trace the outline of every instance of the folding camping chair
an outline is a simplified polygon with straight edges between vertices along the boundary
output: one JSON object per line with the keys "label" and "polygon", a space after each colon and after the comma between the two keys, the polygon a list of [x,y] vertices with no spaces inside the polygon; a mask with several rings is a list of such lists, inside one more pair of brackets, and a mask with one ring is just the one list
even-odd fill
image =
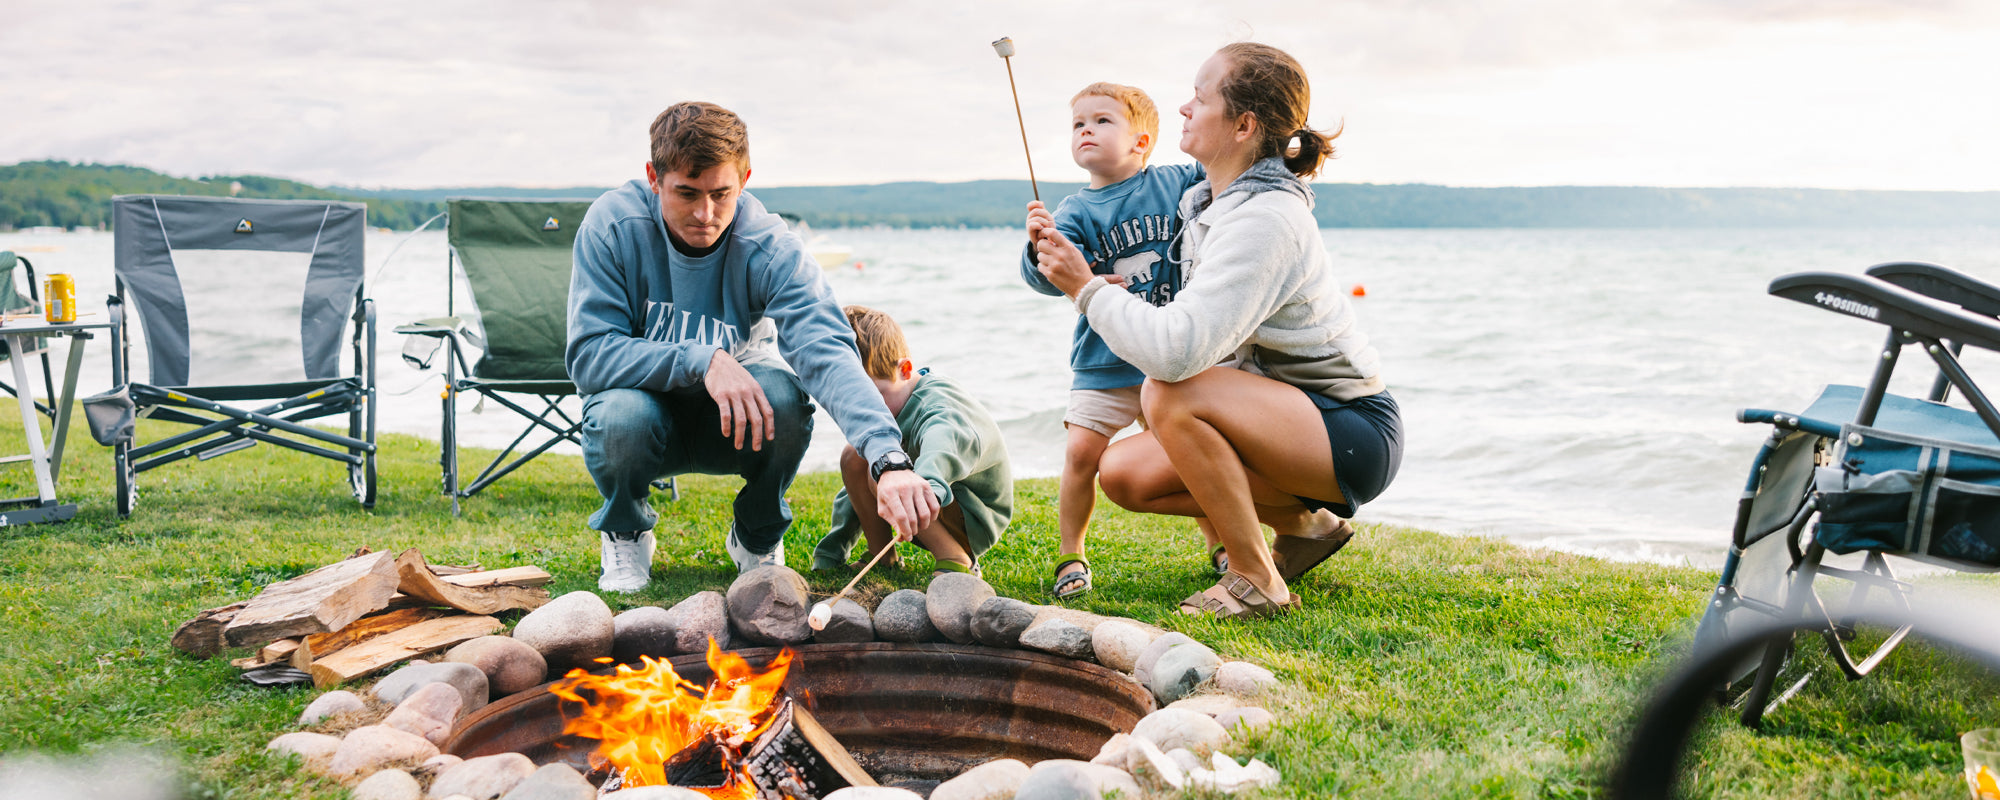
{"label": "folding camping chair", "polygon": [[[39,306],[39,291],[34,268],[31,262],[11,251],[0,251],[0,314],[9,316],[37,313]],[[45,344],[18,355],[40,357],[45,386],[44,397],[54,399],[56,395],[48,352]],[[0,339],[0,365],[15,356],[8,342]],[[47,403],[36,401],[35,408],[44,415],[52,419],[57,415],[55,409]],[[28,288],[25,294],[20,291],[15,280],[17,265],[25,275]],[[0,379],[0,390],[18,398],[17,388]],[[35,342],[46,342],[40,338]],[[22,387],[29,391],[33,387]]]}
{"label": "folding camping chair", "polygon": [[[397,327],[394,332],[411,336],[403,350],[406,363],[428,370],[440,346],[446,352],[440,460],[443,492],[452,498],[453,514],[459,514],[461,498],[469,498],[561,442],[580,445],[581,418],[560,407],[563,400],[578,394],[566,371],[567,305],[575,233],[590,205],[590,200],[513,200],[454,198],[447,200],[448,234],[446,316]],[[488,399],[525,418],[525,426],[513,441],[468,482],[460,482],[457,395],[468,392],[478,395],[481,407]],[[477,322],[457,316],[455,296],[456,272],[462,266]],[[544,438],[523,449],[523,444],[538,433]],[[678,483],[670,483],[674,496],[678,500]]]}
{"label": "folding camping chair", "polygon": [[[112,360],[113,393],[85,400],[94,435],[114,450],[117,513],[126,518],[137,502],[137,474],[192,456],[202,461],[264,442],[347,464],[353,495],[368,509],[376,500],[375,309],[364,288],[365,204],[345,202],[136,195],[113,198],[116,295],[112,318],[121,322]],[[288,331],[256,330],[257,342],[223,341],[191,329],[190,308],[207,305],[221,317],[216,298],[232,304],[260,296],[299,300],[295,345]],[[311,254],[303,271],[254,267],[198,267],[187,251],[260,251]],[[226,357],[273,356],[265,336],[298,348],[300,369],[295,373],[289,357],[280,357],[264,374],[295,379],[261,383],[207,383],[237,378],[219,363]],[[100,411],[128,400],[134,415],[195,426],[191,430],[149,443],[138,443],[130,425],[103,424]],[[123,332],[123,305],[130,301],[143,321],[151,382],[139,383],[129,377],[132,337]],[[306,426],[305,421],[346,414],[346,435]],[[351,371],[341,370],[342,333],[352,348]],[[262,403],[249,410],[231,405]]]}
{"label": "folding camping chair", "polygon": [[[1738,412],[1738,421],[1771,425],[1771,434],[1755,458],[1739,505],[1729,555],[1696,635],[1697,654],[1711,649],[1745,629],[1772,624],[1807,623],[1823,635],[1833,661],[1850,680],[1863,678],[1905,638],[1908,626],[1889,632],[1863,657],[1849,652],[1855,614],[1908,610],[1912,586],[1897,579],[1885,555],[1896,555],[1965,572],[2000,569],[2000,412],[1974,382],[1958,358],[1964,346],[2000,351],[2000,288],[1930,263],[1878,264],[1862,276],[1819,272],[1785,275],[1771,282],[1769,293],[1884,326],[1888,334],[1867,386],[1828,385],[1802,413],[1747,409]],[[1789,639],[1736,666],[1721,699],[1740,699],[1742,723],[1755,728],[1765,713],[1803,687],[1808,674],[1770,700],[1792,652]],[[1887,391],[1903,347],[1915,344],[1938,366],[1938,375],[1926,400],[1895,395]],[[1820,578],[1837,578],[1852,586],[1844,606],[1831,611],[1816,589]],[[1822,562],[1827,554],[1863,554],[1859,567],[1836,567]],[[1945,404],[1954,389],[1970,409]],[[1869,596],[1879,591],[1887,605],[1870,609]]]}

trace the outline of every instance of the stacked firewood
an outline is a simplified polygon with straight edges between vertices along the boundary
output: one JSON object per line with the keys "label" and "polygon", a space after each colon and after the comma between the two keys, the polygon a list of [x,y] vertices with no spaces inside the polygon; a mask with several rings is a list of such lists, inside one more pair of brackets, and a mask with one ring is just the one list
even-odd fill
{"label": "stacked firewood", "polygon": [[494,570],[428,564],[417,549],[399,554],[365,551],[289,580],[273,583],[249,600],[204,611],[174,632],[172,645],[201,659],[218,656],[229,648],[256,648],[256,653],[231,663],[247,671],[285,664],[310,674],[315,686],[324,688],[354,680],[398,663],[504,630],[504,624],[491,615],[510,610],[531,610],[548,602],[549,573],[533,565]]}

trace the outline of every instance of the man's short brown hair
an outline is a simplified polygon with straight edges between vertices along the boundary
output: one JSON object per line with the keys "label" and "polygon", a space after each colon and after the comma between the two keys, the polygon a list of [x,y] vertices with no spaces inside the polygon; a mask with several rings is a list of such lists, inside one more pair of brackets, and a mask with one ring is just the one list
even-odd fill
{"label": "man's short brown hair", "polygon": [[690,101],[673,104],[657,116],[650,128],[652,165],[658,174],[678,172],[695,178],[716,165],[735,163],[739,176],[747,175],[750,168],[747,128],[736,114],[713,103]]}
{"label": "man's short brown hair", "polygon": [[898,366],[909,357],[908,345],[900,325],[885,312],[858,305],[851,305],[843,307],[843,312],[854,331],[858,350],[866,372],[873,378],[884,380],[895,380]]}

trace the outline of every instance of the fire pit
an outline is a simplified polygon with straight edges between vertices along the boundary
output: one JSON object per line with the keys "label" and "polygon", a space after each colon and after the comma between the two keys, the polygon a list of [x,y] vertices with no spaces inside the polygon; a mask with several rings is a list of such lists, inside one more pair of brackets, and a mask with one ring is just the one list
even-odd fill
{"label": "fire pit", "polygon": [[[786,693],[807,708],[877,782],[943,781],[993,759],[1014,758],[1028,763],[1057,758],[1089,760],[1114,733],[1128,731],[1156,705],[1151,693],[1126,675],[1097,665],[1027,650],[1008,650],[972,645],[873,642],[799,645],[785,685]],[[538,764],[566,763],[586,773],[596,741],[563,733],[565,710],[573,716],[579,705],[555,696],[546,685],[499,700],[460,722],[443,751],[466,758],[519,751]],[[712,677],[704,655],[687,655],[670,659],[676,672],[691,683],[704,684]],[[777,648],[735,651],[755,665],[768,664],[779,652]]]}

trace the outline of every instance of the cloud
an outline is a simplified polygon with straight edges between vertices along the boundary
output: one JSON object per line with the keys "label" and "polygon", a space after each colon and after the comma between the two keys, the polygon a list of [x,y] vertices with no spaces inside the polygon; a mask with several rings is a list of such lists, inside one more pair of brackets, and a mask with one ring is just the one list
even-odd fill
{"label": "cloud", "polygon": [[[1082,180],[1067,156],[1067,100],[1082,84],[1107,79],[1145,88],[1163,109],[1161,161],[1179,161],[1176,108],[1188,97],[1193,70],[1217,45],[1253,37],[1292,51],[1313,76],[1315,125],[1350,124],[1332,179],[1631,183],[1661,180],[1660,161],[1700,160],[1702,169],[1676,173],[1739,184],[1807,183],[1838,178],[1881,186],[1942,186],[1981,172],[1962,142],[1913,160],[1923,169],[1859,171],[1838,149],[1895,147],[1895,134],[1933,145],[1941,139],[1886,117],[1922,119],[1926,129],[1969,131],[1993,121],[1967,79],[1992,75],[1992,59],[1961,47],[2000,27],[1986,4],[1932,0],[1910,4],[1866,0],[1397,2],[1280,0],[1187,4],[1117,1],[1081,6],[1045,0],[999,4],[764,2],[696,5],[628,0],[314,4],[80,1],[20,8],[0,43],[34,78],[0,83],[0,106],[23,111],[0,134],[0,162],[43,157],[140,164],[177,174],[267,173],[325,183],[380,186],[608,185],[639,174],[650,119],[675,100],[710,99],[745,115],[760,185],[1025,177],[1006,68],[987,43],[1006,34],[1020,47],[1011,63],[1038,175],[1045,180]],[[1827,106],[1877,120],[1859,128],[1820,124]],[[1735,124],[1736,156],[1699,138]]]}

